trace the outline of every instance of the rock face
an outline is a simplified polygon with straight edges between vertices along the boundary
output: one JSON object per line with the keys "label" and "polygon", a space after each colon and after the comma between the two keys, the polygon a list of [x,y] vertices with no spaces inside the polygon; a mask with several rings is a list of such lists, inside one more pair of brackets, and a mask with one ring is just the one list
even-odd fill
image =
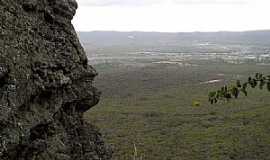
{"label": "rock face", "polygon": [[111,153],[102,140],[99,132],[95,127],[83,121],[82,117],[83,113],[98,103],[100,94],[92,85],[94,77],[98,74],[88,63],[86,55],[81,46],[71,22],[77,8],[77,4],[75,0],[0,0],[0,160],[105,160],[110,159]]}

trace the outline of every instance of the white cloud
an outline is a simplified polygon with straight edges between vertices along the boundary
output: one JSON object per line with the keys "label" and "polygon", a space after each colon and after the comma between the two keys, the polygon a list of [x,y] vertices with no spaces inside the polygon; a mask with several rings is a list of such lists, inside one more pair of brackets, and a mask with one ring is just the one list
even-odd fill
{"label": "white cloud", "polygon": [[171,0],[171,3],[184,5],[185,4],[192,4],[196,5],[200,4],[201,5],[218,4],[222,4],[222,5],[226,4],[231,5],[240,4],[244,4],[248,3],[248,0]]}
{"label": "white cloud", "polygon": [[83,6],[134,6],[144,6],[162,4],[173,4],[178,5],[193,4],[197,5],[195,4],[244,4],[248,2],[248,0],[78,0],[78,3]]}
{"label": "white cloud", "polygon": [[[103,0],[102,3],[98,0],[78,0],[79,4],[79,9],[73,22],[77,30],[89,31],[94,30],[107,30],[130,31],[138,30],[139,31],[162,31],[167,32],[190,31],[211,31],[228,30],[232,31],[245,30],[270,29],[270,21],[268,21],[270,1],[268,0],[209,0],[132,0]],[[96,4],[93,6],[89,5],[91,4]]]}
{"label": "white cloud", "polygon": [[167,0],[78,0],[78,3],[83,6],[141,6],[155,4],[159,3],[163,3],[165,1],[169,1]]}

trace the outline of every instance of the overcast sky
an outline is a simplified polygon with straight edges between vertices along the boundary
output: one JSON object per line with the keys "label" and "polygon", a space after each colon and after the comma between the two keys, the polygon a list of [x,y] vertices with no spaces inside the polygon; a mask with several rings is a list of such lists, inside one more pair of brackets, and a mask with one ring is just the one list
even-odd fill
{"label": "overcast sky", "polygon": [[270,0],[77,0],[79,8],[73,22],[77,31],[83,31],[107,30],[114,31],[148,31],[171,32],[209,31],[242,31],[247,30],[270,29],[270,22],[269,18],[270,12]]}

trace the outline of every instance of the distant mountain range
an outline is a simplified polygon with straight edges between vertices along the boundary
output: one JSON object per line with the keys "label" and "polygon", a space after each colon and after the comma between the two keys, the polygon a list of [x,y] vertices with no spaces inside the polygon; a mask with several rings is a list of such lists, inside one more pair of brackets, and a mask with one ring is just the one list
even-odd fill
{"label": "distant mountain range", "polygon": [[257,31],[235,32],[185,32],[173,33],[151,32],[126,32],[104,31],[82,32],[78,32],[80,39],[83,44],[90,44],[96,46],[112,46],[135,45],[162,45],[183,45],[193,43],[204,43],[227,44],[239,44],[262,45],[270,45],[270,30],[261,30]]}

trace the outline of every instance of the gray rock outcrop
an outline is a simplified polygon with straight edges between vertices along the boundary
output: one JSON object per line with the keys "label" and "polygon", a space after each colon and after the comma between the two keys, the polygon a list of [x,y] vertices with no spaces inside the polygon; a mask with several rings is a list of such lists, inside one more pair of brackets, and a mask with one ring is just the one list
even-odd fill
{"label": "gray rock outcrop", "polygon": [[83,113],[98,103],[100,94],[98,90],[92,85],[96,72],[88,63],[86,55],[78,39],[71,22],[77,8],[77,4],[75,0],[0,0],[0,160],[106,160],[111,158],[111,151],[104,143],[98,130],[93,126],[82,120]]}

